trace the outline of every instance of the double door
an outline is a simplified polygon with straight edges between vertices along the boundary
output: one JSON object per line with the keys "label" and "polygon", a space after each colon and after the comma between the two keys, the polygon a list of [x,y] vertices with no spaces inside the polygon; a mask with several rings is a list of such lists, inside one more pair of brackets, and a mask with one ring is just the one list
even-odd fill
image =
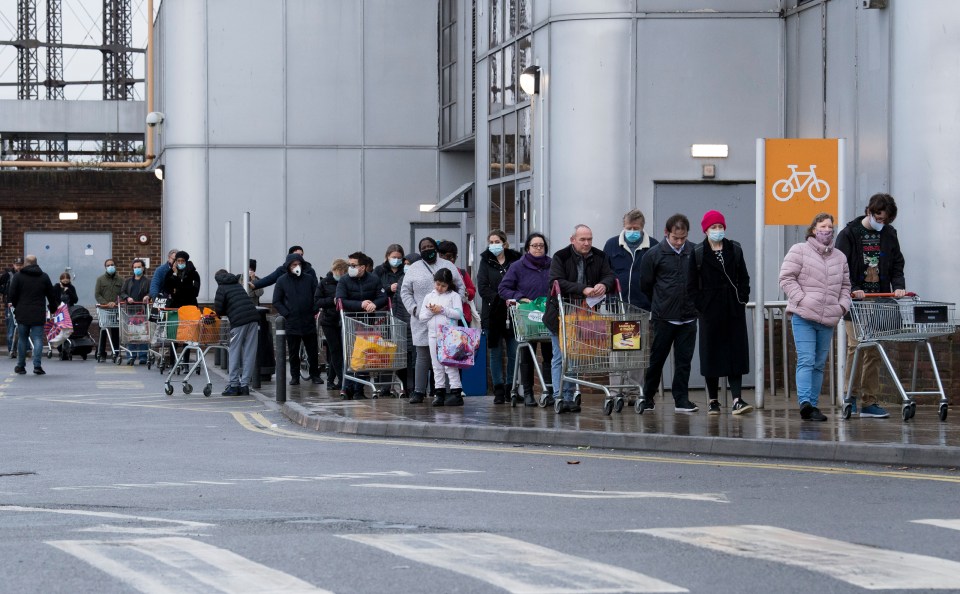
{"label": "double door", "polygon": [[[56,232],[29,232],[24,234],[24,253],[36,255],[41,269],[47,273],[53,283],[57,283],[61,273],[65,271],[70,273],[77,292],[80,304],[89,306],[95,304],[94,293],[96,279],[104,273],[103,262],[112,256],[112,233]],[[122,275],[128,272],[124,263],[118,263],[118,274]]]}

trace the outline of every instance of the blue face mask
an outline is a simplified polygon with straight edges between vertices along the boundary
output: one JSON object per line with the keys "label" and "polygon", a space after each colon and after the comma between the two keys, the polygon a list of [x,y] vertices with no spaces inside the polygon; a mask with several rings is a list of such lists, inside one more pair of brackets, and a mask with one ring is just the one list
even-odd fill
{"label": "blue face mask", "polygon": [[708,232],[708,237],[711,241],[716,242],[720,242],[724,239],[725,235],[725,230],[712,230]]}
{"label": "blue face mask", "polygon": [[111,265],[106,267],[106,272],[111,275],[115,274],[116,270],[116,267]]}
{"label": "blue face mask", "polygon": [[177,269],[180,270],[184,270],[186,267],[186,263],[178,263],[177,265]]}
{"label": "blue face mask", "polygon": [[143,269],[141,268],[135,268],[133,269],[134,275],[138,277],[142,275],[143,271]]}
{"label": "blue face mask", "polygon": [[636,243],[640,241],[643,236],[643,232],[638,230],[624,230],[624,236],[625,240],[629,243]]}
{"label": "blue face mask", "polygon": [[403,261],[399,258],[390,258],[389,261],[390,266],[394,268],[398,268],[401,267]]}
{"label": "blue face mask", "polygon": [[342,276],[342,275],[337,274],[333,274],[333,278],[335,281],[339,281]]}
{"label": "blue face mask", "polygon": [[489,244],[488,249],[494,256],[498,256],[502,253],[504,249],[503,244]]}

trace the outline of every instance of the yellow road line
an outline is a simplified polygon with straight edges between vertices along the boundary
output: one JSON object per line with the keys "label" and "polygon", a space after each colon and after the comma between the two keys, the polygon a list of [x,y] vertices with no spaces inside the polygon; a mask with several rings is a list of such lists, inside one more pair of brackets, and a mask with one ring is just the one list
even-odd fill
{"label": "yellow road line", "polygon": [[[871,470],[791,464],[780,464],[718,460],[701,460],[611,452],[602,452],[578,450],[574,452],[537,449],[444,443],[434,443],[396,439],[333,436],[271,428],[271,423],[261,413],[235,413],[231,414],[245,429],[274,436],[327,442],[358,443],[438,449],[445,449],[571,458],[571,456],[578,458],[703,466],[726,467],[813,473],[817,474],[934,481],[960,484],[960,476],[937,474],[922,474],[897,471],[875,471]],[[260,426],[255,425],[245,418],[247,414]]]}

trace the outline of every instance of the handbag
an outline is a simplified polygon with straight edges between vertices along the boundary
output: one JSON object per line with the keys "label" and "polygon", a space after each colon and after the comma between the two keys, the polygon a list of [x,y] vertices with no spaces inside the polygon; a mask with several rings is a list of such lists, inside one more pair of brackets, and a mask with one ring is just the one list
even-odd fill
{"label": "handbag", "polygon": [[72,320],[69,313],[69,309],[66,304],[61,304],[50,318],[44,323],[44,330],[45,336],[50,346],[58,346],[71,336],[73,329]]}
{"label": "handbag", "polygon": [[468,327],[477,329],[481,328],[481,316],[475,304],[474,299],[467,302],[470,309],[471,315],[471,321]]}
{"label": "handbag", "polygon": [[439,327],[437,337],[437,357],[441,365],[462,369],[473,367],[475,363],[475,356],[480,343],[481,329],[446,324]]}

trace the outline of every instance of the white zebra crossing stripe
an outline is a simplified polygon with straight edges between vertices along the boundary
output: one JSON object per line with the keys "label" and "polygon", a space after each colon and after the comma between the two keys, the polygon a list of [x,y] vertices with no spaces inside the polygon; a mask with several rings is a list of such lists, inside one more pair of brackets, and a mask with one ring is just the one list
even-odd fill
{"label": "white zebra crossing stripe", "polygon": [[321,594],[327,592],[297,578],[249,560],[230,551],[187,538],[160,538],[107,541],[85,541],[77,540],[51,541],[47,543],[68,553],[92,565],[145,594],[179,594],[219,592],[230,594],[259,594],[265,592],[282,592],[286,594]]}
{"label": "white zebra crossing stripe", "polygon": [[759,525],[736,525],[680,528],[643,529],[629,531],[664,538],[743,557],[781,563],[821,573],[856,586],[871,590],[890,589],[906,590],[921,589],[960,589],[960,563],[928,556],[893,551],[815,536],[786,529]]}
{"label": "white zebra crossing stripe", "polygon": [[527,496],[573,499],[634,499],[661,498],[720,503],[730,503],[723,493],[688,493],[635,491],[611,491],[577,490],[570,493],[538,492],[473,488],[465,487],[445,487],[430,485],[389,484],[375,483],[363,483],[351,486],[357,487],[385,489],[438,491],[504,495]]}
{"label": "white zebra crossing stripe", "polygon": [[499,535],[480,533],[447,534],[340,535],[340,537],[372,546],[417,562],[442,568],[475,578],[510,592],[528,594],[565,593],[570,594],[609,593],[686,592],[685,589],[634,571],[565,554],[549,549]]}
{"label": "white zebra crossing stripe", "polygon": [[960,530],[960,519],[922,519],[920,520],[913,520],[914,523],[929,525],[955,530]]}

